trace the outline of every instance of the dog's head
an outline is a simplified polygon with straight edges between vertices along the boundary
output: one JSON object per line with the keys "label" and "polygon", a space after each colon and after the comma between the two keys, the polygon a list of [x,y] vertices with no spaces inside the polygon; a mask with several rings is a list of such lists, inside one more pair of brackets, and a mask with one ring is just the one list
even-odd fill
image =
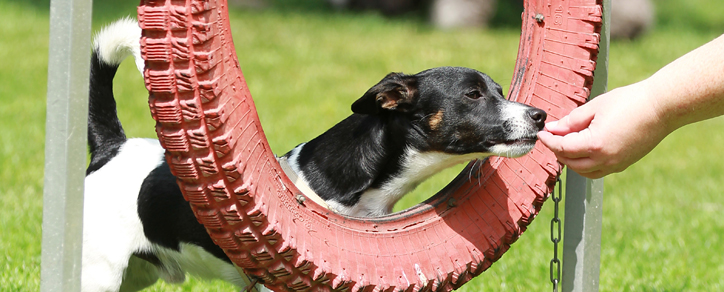
{"label": "dog's head", "polygon": [[479,153],[483,156],[492,155],[511,157],[523,156],[535,146],[537,132],[543,129],[547,114],[542,110],[519,103],[506,100],[503,95],[501,86],[485,74],[472,69],[456,67],[441,67],[427,70],[414,75],[391,73],[370,89],[352,105],[353,112],[361,114],[395,116],[409,120],[415,137],[409,141],[413,147],[423,151],[434,151],[455,154]]}

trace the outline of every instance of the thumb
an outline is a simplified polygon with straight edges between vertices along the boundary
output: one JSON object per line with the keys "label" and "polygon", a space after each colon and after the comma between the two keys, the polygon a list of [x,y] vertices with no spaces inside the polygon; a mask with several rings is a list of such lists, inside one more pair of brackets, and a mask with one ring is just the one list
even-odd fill
{"label": "thumb", "polygon": [[585,104],[570,112],[570,113],[559,120],[551,122],[546,124],[545,130],[553,134],[561,136],[574,132],[579,132],[588,127],[595,116],[595,112],[589,109],[589,104]]}

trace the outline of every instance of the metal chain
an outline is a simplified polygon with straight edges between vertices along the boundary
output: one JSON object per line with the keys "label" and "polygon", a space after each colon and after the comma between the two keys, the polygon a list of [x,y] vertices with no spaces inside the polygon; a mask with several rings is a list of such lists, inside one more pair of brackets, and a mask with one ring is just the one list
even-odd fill
{"label": "metal chain", "polygon": [[559,216],[559,204],[562,200],[563,194],[561,180],[559,176],[557,179],[558,191],[557,193],[554,187],[551,196],[551,198],[554,203],[554,215],[551,221],[551,240],[553,243],[553,248],[554,250],[553,257],[550,263],[550,280],[553,286],[553,292],[557,292],[561,277],[561,262],[558,256],[558,245],[561,241],[562,235],[562,223]]}
{"label": "metal chain", "polygon": [[259,289],[257,289],[256,285],[260,283],[260,282],[259,278],[255,277],[252,277],[247,275],[249,281],[251,282],[244,288],[242,288],[241,292],[259,292]]}

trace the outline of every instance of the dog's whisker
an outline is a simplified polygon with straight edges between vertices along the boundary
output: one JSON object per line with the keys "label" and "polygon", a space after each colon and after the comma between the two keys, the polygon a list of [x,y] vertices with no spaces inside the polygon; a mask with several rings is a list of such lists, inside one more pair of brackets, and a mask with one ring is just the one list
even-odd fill
{"label": "dog's whisker", "polygon": [[474,173],[477,162],[477,160],[473,162],[473,164],[468,172],[468,181],[471,182],[473,178],[473,173]]}
{"label": "dog's whisker", "polygon": [[460,140],[456,137],[453,137],[450,142],[447,146],[449,147],[452,146]]}
{"label": "dog's whisker", "polygon": [[414,121],[417,122],[421,122],[427,118],[434,115],[435,114],[432,113],[425,115]]}
{"label": "dog's whisker", "polygon": [[473,171],[477,172],[477,175],[474,176],[477,177],[477,185],[480,186],[482,185],[482,181],[479,176],[480,168],[482,167],[483,161],[481,160],[476,160],[474,166]]}

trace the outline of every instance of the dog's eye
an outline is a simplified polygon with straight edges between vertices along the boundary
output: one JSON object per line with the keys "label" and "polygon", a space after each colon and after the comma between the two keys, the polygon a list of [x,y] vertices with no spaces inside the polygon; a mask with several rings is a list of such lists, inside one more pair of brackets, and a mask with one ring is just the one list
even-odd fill
{"label": "dog's eye", "polygon": [[473,91],[466,93],[465,96],[471,99],[478,99],[482,97],[482,93],[481,92],[477,90],[473,90]]}

